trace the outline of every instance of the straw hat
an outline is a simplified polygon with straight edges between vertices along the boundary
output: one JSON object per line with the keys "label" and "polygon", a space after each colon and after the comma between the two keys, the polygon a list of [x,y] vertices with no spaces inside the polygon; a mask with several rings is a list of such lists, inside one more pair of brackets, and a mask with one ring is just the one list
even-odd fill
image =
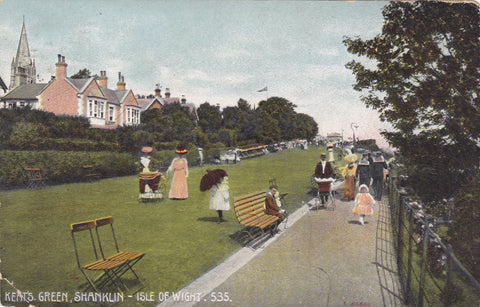
{"label": "straw hat", "polygon": [[178,154],[186,154],[187,152],[187,150],[183,147],[185,146],[179,145],[178,145],[175,152]]}

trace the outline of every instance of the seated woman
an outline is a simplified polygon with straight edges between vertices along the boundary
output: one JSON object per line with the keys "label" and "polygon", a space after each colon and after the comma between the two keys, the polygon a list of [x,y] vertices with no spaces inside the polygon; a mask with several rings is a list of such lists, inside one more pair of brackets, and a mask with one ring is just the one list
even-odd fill
{"label": "seated woman", "polygon": [[270,215],[274,215],[279,217],[280,221],[282,221],[285,219],[286,211],[280,208],[281,204],[279,200],[279,198],[277,202],[278,195],[278,191],[273,187],[271,187],[267,193],[267,195],[265,199],[265,202],[266,214]]}

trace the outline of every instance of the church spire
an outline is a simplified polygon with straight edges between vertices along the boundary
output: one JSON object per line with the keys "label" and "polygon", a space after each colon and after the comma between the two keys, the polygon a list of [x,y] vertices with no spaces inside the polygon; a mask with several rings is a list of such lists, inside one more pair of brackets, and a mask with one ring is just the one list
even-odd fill
{"label": "church spire", "polygon": [[12,89],[19,85],[24,84],[29,84],[36,83],[36,70],[34,61],[31,57],[28,43],[24,16],[23,18],[22,27],[18,46],[16,56],[12,63],[11,76],[11,80],[9,89]]}

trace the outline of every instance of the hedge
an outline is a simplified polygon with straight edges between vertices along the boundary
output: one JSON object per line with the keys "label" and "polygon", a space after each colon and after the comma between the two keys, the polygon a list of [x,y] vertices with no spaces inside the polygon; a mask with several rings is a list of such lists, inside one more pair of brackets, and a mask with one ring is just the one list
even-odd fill
{"label": "hedge", "polygon": [[86,180],[86,175],[83,165],[94,165],[94,172],[102,177],[111,177],[129,175],[138,173],[140,167],[137,155],[133,154],[109,152],[73,152],[51,151],[21,151],[5,150],[0,152],[0,188],[9,188],[26,185],[27,177],[23,168],[30,167],[37,167],[41,169],[43,176],[47,178],[48,184],[54,184],[83,181]]}
{"label": "hedge", "polygon": [[[140,151],[136,154],[128,153],[121,153],[108,151],[98,152],[70,151],[30,151],[0,150],[0,189],[6,189],[25,186],[28,180],[24,168],[31,167],[36,167],[40,168],[43,176],[47,178],[48,184],[56,184],[78,182],[87,180],[86,172],[83,165],[94,165],[94,172],[103,178],[131,175],[137,174],[142,168],[140,164]],[[170,150],[155,151],[151,154],[152,160],[150,169],[165,172],[175,155],[175,150]],[[186,156],[189,166],[195,166],[199,164],[199,155],[196,147],[190,144]],[[220,148],[209,148],[204,151],[204,163],[213,163],[214,156],[218,154]]]}

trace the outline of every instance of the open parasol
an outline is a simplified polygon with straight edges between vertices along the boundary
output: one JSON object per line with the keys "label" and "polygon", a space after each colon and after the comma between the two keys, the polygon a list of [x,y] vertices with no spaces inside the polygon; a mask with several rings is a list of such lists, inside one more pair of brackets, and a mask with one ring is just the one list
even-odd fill
{"label": "open parasol", "polygon": [[200,191],[204,192],[205,191],[209,190],[212,186],[217,184],[220,183],[223,178],[224,177],[228,176],[228,175],[225,170],[221,169],[214,169],[216,170],[207,171],[207,175],[206,173],[202,178],[200,182]]}

